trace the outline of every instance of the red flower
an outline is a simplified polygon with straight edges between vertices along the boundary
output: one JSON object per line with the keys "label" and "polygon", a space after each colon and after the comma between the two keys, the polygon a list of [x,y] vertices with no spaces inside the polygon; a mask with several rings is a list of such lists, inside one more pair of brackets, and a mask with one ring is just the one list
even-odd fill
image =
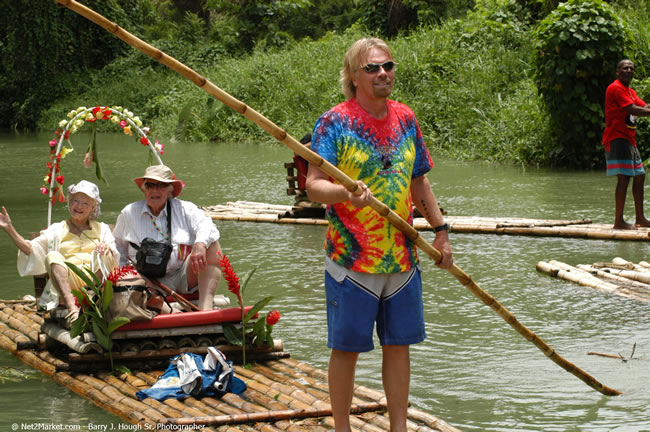
{"label": "red flower", "polygon": [[243,300],[241,294],[241,289],[238,276],[236,274],[227,256],[222,254],[222,258],[218,262],[223,271],[224,277],[227,282],[228,288],[231,292],[237,296],[240,305],[243,305]]}
{"label": "red flower", "polygon": [[281,314],[277,310],[273,310],[269,312],[268,313],[266,317],[266,324],[270,326],[272,326],[276,324],[280,319],[281,318]]}
{"label": "red flower", "polygon": [[149,141],[147,137],[146,136],[142,136],[140,140],[141,144],[145,146],[147,146],[149,145]]}
{"label": "red flower", "polygon": [[65,179],[64,176],[60,175],[55,178],[55,181],[62,185],[63,185]]}
{"label": "red flower", "polygon": [[114,284],[118,281],[123,277],[131,274],[138,275],[137,270],[133,266],[129,265],[125,265],[120,268],[117,268],[112,271],[107,278],[109,280]]}

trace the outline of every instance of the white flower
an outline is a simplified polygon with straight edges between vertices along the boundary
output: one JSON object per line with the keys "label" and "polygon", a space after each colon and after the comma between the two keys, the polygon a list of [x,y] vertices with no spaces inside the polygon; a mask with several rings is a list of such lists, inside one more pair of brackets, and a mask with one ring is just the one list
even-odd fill
{"label": "white flower", "polygon": [[63,119],[65,120],[61,120],[58,125],[60,128],[64,128],[67,125],[68,121],[68,120]]}
{"label": "white flower", "polygon": [[85,120],[90,121],[88,120],[93,120],[95,118],[93,114],[90,112],[88,112],[85,117]]}
{"label": "white flower", "polygon": [[77,114],[76,110],[71,110],[67,115],[68,118],[72,118]]}
{"label": "white flower", "polygon": [[133,122],[139,127],[143,126],[142,125],[142,122],[139,117],[137,117],[137,116],[133,118]]}

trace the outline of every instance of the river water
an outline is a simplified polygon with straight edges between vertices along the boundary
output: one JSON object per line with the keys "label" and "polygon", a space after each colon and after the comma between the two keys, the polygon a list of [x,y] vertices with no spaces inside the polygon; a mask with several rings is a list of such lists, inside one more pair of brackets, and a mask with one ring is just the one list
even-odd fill
{"label": "river water", "polygon": [[[637,262],[648,258],[648,242],[631,242],[451,233],[456,263],[561,355],[607,385],[623,392],[619,397],[604,397],[552,362],[448,274],[436,268],[428,258],[422,258],[427,341],[412,347],[411,404],[468,431],[484,432],[527,431],[650,431],[650,306],[548,277],[535,271],[537,261],[554,259],[573,264],[607,261],[618,256]],[[268,295],[276,296],[271,305],[283,314],[273,333],[294,357],[326,370],[328,358],[323,285],[323,227],[231,222],[217,222],[222,236],[221,244],[240,276],[256,268],[245,295],[250,303]],[[592,218],[594,222],[612,222],[614,180],[599,172],[581,172],[496,166],[439,160],[429,177],[442,207],[452,215],[501,216],[566,219]],[[234,143],[168,143],[163,158],[187,184],[183,197],[203,206],[241,200],[291,205],[294,198],[287,196],[284,163],[291,159],[291,152],[280,144]],[[91,431],[97,424],[117,428],[124,423],[38,373],[30,379],[0,383],[0,431],[14,424],[44,423]],[[0,135],[0,204],[7,208],[18,231],[25,236],[47,225],[47,201],[39,192],[46,170],[49,134],[22,136]],[[142,174],[147,163],[146,151],[133,138],[101,133],[97,139],[109,185],[101,184],[103,221],[113,223],[124,204],[142,198],[131,179]],[[31,278],[19,278],[15,266],[15,249],[6,235],[0,233],[0,298],[11,299],[33,292]],[[80,133],[72,137],[75,151],[62,162],[67,185],[84,178],[94,181],[93,169],[85,170],[81,164],[88,137]],[[379,349],[361,356],[357,372],[357,382],[381,390]],[[5,351],[0,351],[0,366],[23,368],[23,364]],[[635,343],[634,358],[628,361],[586,355],[590,351],[630,356]],[[60,205],[54,209],[54,222],[66,217],[66,212]],[[627,214],[633,219],[630,195]]]}

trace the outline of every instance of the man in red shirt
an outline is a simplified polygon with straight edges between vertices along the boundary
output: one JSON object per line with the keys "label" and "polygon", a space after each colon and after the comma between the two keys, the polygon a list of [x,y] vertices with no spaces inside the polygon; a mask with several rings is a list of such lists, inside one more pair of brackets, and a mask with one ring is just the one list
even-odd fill
{"label": "man in red shirt", "polygon": [[[617,175],[617,184],[615,192],[615,200],[616,204],[614,228],[619,229],[633,229],[637,226],[644,227],[650,227],[650,221],[645,218],[643,209],[645,172],[635,139],[637,117],[650,116],[650,105],[639,98],[634,90],[629,87],[634,75],[634,65],[631,60],[625,59],[618,63],[616,71],[617,79],[607,87],[605,102],[605,116],[606,126],[603,137],[607,166],[607,175]],[[635,225],[626,223],[623,214],[628,185],[631,177],[634,177],[632,189],[635,206]]]}

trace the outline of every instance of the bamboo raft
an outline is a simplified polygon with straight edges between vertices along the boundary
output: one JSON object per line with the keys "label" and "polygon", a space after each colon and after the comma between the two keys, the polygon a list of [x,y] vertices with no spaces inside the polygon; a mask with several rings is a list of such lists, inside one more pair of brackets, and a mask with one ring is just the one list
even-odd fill
{"label": "bamboo raft", "polygon": [[543,261],[537,262],[536,269],[551,276],[569,281],[607,293],[644,302],[650,302],[650,263],[642,261],[637,264],[625,260],[621,258],[614,258],[610,263],[596,263],[592,265],[581,264],[574,266],[554,260],[547,262]]}
{"label": "bamboo raft", "polygon": [[[121,373],[114,375],[104,370],[74,370],[74,356],[61,356],[57,351],[37,348],[44,318],[34,310],[34,304],[29,302],[0,300],[0,346],[28,365],[38,370],[58,383],[129,423],[140,425],[140,429],[149,430],[161,427],[172,430],[191,430],[232,432],[241,430],[270,432],[283,431],[298,432],[303,431],[326,432],[334,427],[329,400],[326,372],[291,358],[282,358],[255,363],[249,368],[235,366],[235,375],[246,383],[248,389],[239,396],[229,392],[220,399],[209,397],[159,401],[148,398],[141,401],[136,398],[136,391],[151,387],[163,372],[164,366],[159,370],[144,366],[138,369],[132,368],[132,374]],[[377,432],[389,430],[384,393],[356,384],[351,415],[352,426],[359,430]],[[442,432],[459,432],[459,430],[437,417],[410,406],[408,413],[408,429],[415,432],[437,431]]]}
{"label": "bamboo raft", "polygon": [[[458,233],[493,234],[537,236],[562,237],[611,240],[650,241],[650,229],[645,227],[632,230],[613,229],[611,224],[595,224],[589,219],[563,220],[516,218],[501,218],[470,216],[444,216],[445,221],[450,225],[452,231]],[[323,218],[315,217],[301,217],[305,212],[304,208],[285,205],[278,205],[244,201],[236,201],[220,205],[206,206],[202,209],[214,220],[222,220],[267,223],[319,225],[327,225],[327,221]],[[413,224],[417,230],[424,231],[432,229],[425,219],[416,217]]]}

